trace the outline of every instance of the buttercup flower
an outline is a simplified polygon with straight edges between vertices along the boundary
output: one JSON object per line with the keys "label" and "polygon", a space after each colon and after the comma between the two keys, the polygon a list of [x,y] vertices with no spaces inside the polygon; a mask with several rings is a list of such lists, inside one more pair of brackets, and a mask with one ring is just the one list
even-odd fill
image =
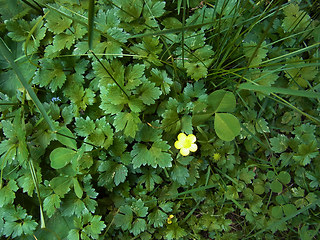
{"label": "buttercup flower", "polygon": [[167,223],[170,224],[172,224],[172,220],[174,217],[174,215],[170,215],[167,219]]}
{"label": "buttercup flower", "polygon": [[176,141],[174,145],[176,149],[180,149],[180,151],[181,155],[185,156],[189,155],[190,151],[193,152],[194,152],[197,150],[197,146],[195,143],[196,139],[195,135],[191,134],[190,133],[187,137],[185,133],[180,133],[178,136],[178,141]]}

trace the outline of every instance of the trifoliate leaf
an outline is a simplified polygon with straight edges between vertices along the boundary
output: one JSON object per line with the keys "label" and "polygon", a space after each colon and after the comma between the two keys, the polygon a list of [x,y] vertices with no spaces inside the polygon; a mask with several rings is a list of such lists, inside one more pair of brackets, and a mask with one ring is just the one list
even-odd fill
{"label": "trifoliate leaf", "polygon": [[60,199],[59,195],[55,194],[52,194],[50,195],[44,199],[43,204],[44,212],[45,210],[47,214],[49,218],[50,217],[55,213],[56,209],[60,208],[61,199]]}
{"label": "trifoliate leaf", "polygon": [[126,205],[125,206],[121,206],[119,209],[119,213],[114,217],[114,224],[119,228],[121,227],[122,230],[127,230],[131,229],[131,225],[133,218],[133,213],[130,206]]}
{"label": "trifoliate leaf", "polygon": [[139,89],[137,94],[139,94],[139,99],[141,99],[142,100],[144,104],[148,105],[156,103],[155,102],[155,100],[159,98],[161,94],[161,90],[157,87],[155,87],[155,83],[150,82],[146,80],[147,81],[144,81],[142,86]]}
{"label": "trifoliate leaf", "polygon": [[145,66],[141,64],[137,64],[135,65],[129,65],[125,70],[125,89],[127,90],[131,90],[135,88],[141,84],[141,78],[142,78],[144,74]]}
{"label": "trifoliate leaf", "polygon": [[170,146],[164,141],[159,141],[153,143],[150,149],[145,145],[140,143],[135,144],[132,151],[131,150],[131,155],[133,158],[132,162],[134,168],[138,168],[142,165],[149,165],[155,168],[159,165],[159,167],[163,168],[167,167],[171,167],[171,163],[172,159],[171,155],[166,151],[170,149]]}
{"label": "trifoliate leaf", "polygon": [[73,34],[61,33],[54,37],[53,44],[53,51],[59,51],[65,48],[68,49],[72,48],[71,47],[74,43],[75,39]]}
{"label": "trifoliate leaf", "polygon": [[26,210],[19,206],[18,206],[16,210],[14,209],[9,209],[13,211],[11,211],[10,215],[6,215],[4,216],[5,220],[5,222],[3,226],[3,234],[8,237],[11,235],[12,238],[15,238],[22,235],[22,234],[29,235],[33,233],[36,228],[38,224],[33,220],[31,216],[26,214]]}
{"label": "trifoliate leaf", "polygon": [[[267,44],[266,44],[265,40],[259,47],[255,42],[251,41],[243,44],[244,53],[247,58],[250,62],[251,59],[250,66],[255,66],[260,64],[261,62],[262,64],[262,59],[264,59],[265,58],[268,51],[266,47]],[[258,50],[257,48],[258,46]],[[253,55],[254,54],[256,55]]]}
{"label": "trifoliate leaf", "polygon": [[169,240],[176,239],[180,239],[188,234],[187,233],[187,232],[176,223],[174,223],[167,226],[166,234],[166,238]]}
{"label": "trifoliate leaf", "polygon": [[143,0],[133,0],[123,1],[117,0],[116,2],[120,8],[121,7],[122,9],[126,9],[126,11],[119,11],[118,15],[120,18],[122,20],[129,23],[130,22],[134,21],[134,20],[139,18],[142,12],[144,4]]}
{"label": "trifoliate leaf", "polygon": [[139,176],[138,182],[141,184],[145,183],[146,188],[148,191],[152,191],[154,189],[155,183],[158,184],[160,184],[162,182],[162,178],[158,175],[157,175],[155,170],[149,169],[143,171],[144,174],[140,177]]}
{"label": "trifoliate leaf", "polygon": [[90,219],[90,220],[88,224],[84,227],[83,231],[87,234],[93,238],[91,239],[97,239],[103,230],[106,226],[102,220],[101,222],[101,216],[95,215]]}
{"label": "trifoliate leaf", "polygon": [[168,215],[159,209],[156,209],[148,215],[148,220],[149,224],[154,224],[152,225],[156,228],[161,227],[163,227],[163,226],[167,219]]}
{"label": "trifoliate leaf", "polygon": [[132,227],[130,231],[130,232],[134,234],[134,236],[136,236],[142,232],[146,230],[147,226],[146,221],[144,219],[138,218],[133,222],[133,223]]}
{"label": "trifoliate leaf", "polygon": [[61,33],[64,31],[68,28],[69,28],[72,22],[72,20],[68,18],[63,16],[63,15],[58,13],[55,11],[50,11],[47,15],[46,17],[47,23],[45,24],[48,29],[54,33],[57,34]]}
{"label": "trifoliate leaf", "polygon": [[187,62],[186,61],[185,66],[187,70],[187,75],[189,76],[193,79],[197,81],[198,80],[202,78],[206,78],[206,77],[208,73],[207,67],[202,64],[203,63],[197,62]]}
{"label": "trifoliate leaf", "polygon": [[18,189],[18,186],[17,186],[15,181],[14,180],[10,180],[7,185],[1,188],[0,191],[0,207],[2,207],[8,204],[12,204],[15,198],[15,193]]}
{"label": "trifoliate leaf", "polygon": [[94,121],[92,120],[87,116],[86,119],[80,118],[75,118],[75,124],[76,126],[75,131],[79,136],[86,137],[91,134],[94,130],[96,126],[95,125]]}
{"label": "trifoliate leaf", "polygon": [[174,166],[172,170],[171,175],[172,180],[176,181],[177,182],[182,185],[184,185],[186,184],[186,180],[189,176],[189,172],[187,168],[178,164]]}
{"label": "trifoliate leaf", "polygon": [[170,88],[173,82],[171,78],[168,77],[167,72],[163,70],[162,71],[158,70],[160,69],[155,68],[151,69],[151,71],[152,76],[151,79],[152,82],[155,82],[156,86],[160,86],[161,89],[163,94],[169,94],[170,90]]}
{"label": "trifoliate leaf", "polygon": [[283,19],[282,28],[283,28],[285,32],[298,31],[305,30],[310,22],[310,16],[305,12],[300,10],[298,5],[292,3],[285,7],[283,11],[285,15],[285,18]]}
{"label": "trifoliate leaf", "polygon": [[39,84],[41,87],[50,85],[49,86],[52,92],[56,91],[57,89],[62,87],[66,80],[66,76],[63,70],[63,67],[60,61],[56,60],[48,59],[43,59],[40,64],[42,68],[41,68],[37,70],[34,78],[33,81],[35,84]]}
{"label": "trifoliate leaf", "polygon": [[133,112],[130,113],[126,112],[121,112],[117,114],[115,118],[114,125],[117,131],[119,131],[124,130],[124,134],[127,136],[133,137],[134,138],[136,133],[138,129],[138,125],[142,122],[141,121],[138,115],[139,114],[137,114]]}

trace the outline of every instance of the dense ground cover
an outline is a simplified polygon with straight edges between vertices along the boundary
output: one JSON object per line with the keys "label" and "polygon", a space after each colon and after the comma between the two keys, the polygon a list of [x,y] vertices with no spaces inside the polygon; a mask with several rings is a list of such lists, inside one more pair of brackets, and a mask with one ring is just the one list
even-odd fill
{"label": "dense ground cover", "polygon": [[320,6],[318,1],[216,0],[206,1],[184,0],[169,1],[153,0],[0,0],[0,141],[0,236],[4,239],[232,239],[313,239],[319,236],[320,178],[319,133],[320,88],[319,59],[320,30],[319,19]]}

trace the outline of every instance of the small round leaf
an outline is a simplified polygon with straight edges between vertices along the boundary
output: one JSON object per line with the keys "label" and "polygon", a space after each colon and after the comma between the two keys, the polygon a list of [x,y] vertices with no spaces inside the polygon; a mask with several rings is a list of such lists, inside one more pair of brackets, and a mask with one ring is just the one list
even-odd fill
{"label": "small round leaf", "polygon": [[278,176],[278,180],[282,183],[284,184],[288,184],[291,180],[291,177],[289,173],[284,171],[281,171]]}
{"label": "small round leaf", "polygon": [[240,132],[240,125],[238,120],[236,117],[229,113],[216,113],[215,115],[215,119],[214,126],[216,133],[220,139],[224,140],[225,141],[232,141]]}
{"label": "small round leaf", "polygon": [[68,164],[77,153],[73,150],[72,149],[64,148],[60,147],[53,150],[50,155],[51,167],[55,169],[59,169],[62,168]]}
{"label": "small round leaf", "polygon": [[283,187],[281,183],[277,180],[273,180],[275,181],[272,181],[271,186],[271,190],[276,193],[281,193],[283,189]]}

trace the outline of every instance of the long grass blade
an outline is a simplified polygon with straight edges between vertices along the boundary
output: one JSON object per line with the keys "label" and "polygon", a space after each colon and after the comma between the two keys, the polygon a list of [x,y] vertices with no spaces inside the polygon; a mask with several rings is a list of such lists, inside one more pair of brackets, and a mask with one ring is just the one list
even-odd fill
{"label": "long grass blade", "polygon": [[29,165],[32,178],[33,182],[35,186],[38,197],[39,204],[40,210],[41,227],[42,228],[46,228],[46,226],[44,218],[42,203],[40,196],[40,191],[38,181],[32,160],[33,159],[29,159]]}
{"label": "long grass blade", "polygon": [[4,57],[9,63],[16,74],[19,80],[23,86],[27,91],[31,98],[34,103],[39,110],[45,120],[49,126],[50,130],[54,132],[56,131],[55,127],[53,123],[47,114],[42,104],[33,90],[25,79],[18,66],[15,62],[12,54],[2,38],[0,36],[0,51]]}
{"label": "long grass blade", "polygon": [[283,94],[287,95],[304,97],[311,98],[316,98],[320,99],[320,93],[313,92],[309,91],[297,90],[285,88],[273,87],[266,86],[256,85],[249,83],[243,83],[238,86],[239,89],[242,89],[256,91],[261,92],[266,94],[275,93]]}
{"label": "long grass blade", "polygon": [[95,0],[91,0],[89,1],[88,18],[88,38],[89,50],[92,50],[93,35],[94,29],[94,6]]}

